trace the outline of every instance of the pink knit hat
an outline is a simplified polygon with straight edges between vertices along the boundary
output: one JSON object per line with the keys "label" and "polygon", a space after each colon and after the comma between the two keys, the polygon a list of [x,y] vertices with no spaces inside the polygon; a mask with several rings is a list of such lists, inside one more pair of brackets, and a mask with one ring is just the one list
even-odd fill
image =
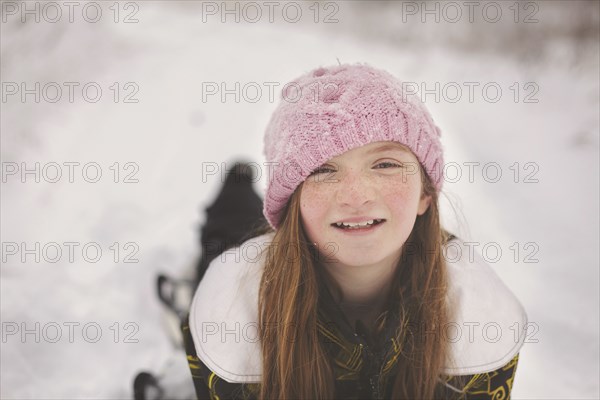
{"label": "pink knit hat", "polygon": [[270,225],[275,229],[279,226],[282,212],[292,193],[315,169],[334,157],[354,148],[378,141],[392,141],[400,143],[411,149],[427,173],[439,193],[443,181],[440,169],[443,164],[442,147],[440,141],[441,132],[419,99],[404,94],[402,83],[386,72],[364,64],[344,65],[315,69],[284,86],[280,103],[271,118],[264,137],[264,154],[269,167],[269,179],[265,196],[263,212]]}

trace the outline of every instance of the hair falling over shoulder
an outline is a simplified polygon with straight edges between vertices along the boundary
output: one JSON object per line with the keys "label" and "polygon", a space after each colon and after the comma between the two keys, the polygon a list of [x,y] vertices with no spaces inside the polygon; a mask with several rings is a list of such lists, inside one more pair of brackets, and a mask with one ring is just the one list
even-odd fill
{"label": "hair falling over shoulder", "polygon": [[[263,363],[263,375],[259,399],[331,399],[335,397],[335,379],[330,358],[318,336],[317,321],[320,276],[314,252],[302,226],[300,210],[300,185],[292,195],[284,211],[282,222],[272,239],[278,246],[268,246],[259,293],[259,336],[261,340]],[[392,377],[393,385],[392,397],[400,399],[436,399],[436,391],[448,353],[448,342],[443,339],[443,329],[449,321],[449,311],[446,304],[447,278],[441,245],[448,241],[448,233],[441,228],[437,194],[428,177],[423,173],[423,192],[432,196],[431,204],[427,211],[416,219],[415,225],[405,245],[392,284],[392,295],[399,300],[401,323],[395,334],[402,350]],[[419,251],[424,249],[434,249],[437,251]]]}

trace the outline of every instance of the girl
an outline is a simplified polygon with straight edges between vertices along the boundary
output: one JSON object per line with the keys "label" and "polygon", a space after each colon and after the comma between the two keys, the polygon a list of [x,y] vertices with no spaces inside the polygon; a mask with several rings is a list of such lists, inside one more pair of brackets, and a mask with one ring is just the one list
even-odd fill
{"label": "girl", "polygon": [[389,74],[366,65],[341,65],[316,69],[285,86],[282,100],[272,117],[265,135],[265,153],[270,174],[263,211],[269,225],[242,244],[221,254],[210,265],[195,294],[189,317],[189,326],[184,326],[189,363],[199,398],[321,399],[440,398],[509,398],[527,319],[521,304],[485,262],[439,225],[438,197],[441,189],[443,158],[439,131],[422,103],[404,95],[402,84]]}

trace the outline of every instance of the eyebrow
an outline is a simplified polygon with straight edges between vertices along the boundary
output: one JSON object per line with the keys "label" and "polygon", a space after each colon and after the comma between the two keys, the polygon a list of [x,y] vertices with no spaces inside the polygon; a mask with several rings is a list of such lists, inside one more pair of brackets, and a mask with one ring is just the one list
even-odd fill
{"label": "eyebrow", "polygon": [[391,143],[389,143],[374,148],[368,151],[367,154],[371,154],[380,152],[389,151],[395,150],[403,152],[407,152],[407,150],[403,147],[399,145]]}

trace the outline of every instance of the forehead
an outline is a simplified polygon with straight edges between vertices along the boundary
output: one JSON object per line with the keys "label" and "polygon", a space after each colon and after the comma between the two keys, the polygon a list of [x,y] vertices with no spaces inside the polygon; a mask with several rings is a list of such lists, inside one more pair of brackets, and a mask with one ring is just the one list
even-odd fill
{"label": "forehead", "polygon": [[411,150],[407,147],[397,142],[386,141],[384,142],[376,142],[365,145],[349,150],[342,154],[336,157],[333,157],[332,160],[349,157],[356,156],[365,156],[374,155],[387,152],[412,154]]}
{"label": "forehead", "polygon": [[368,154],[372,154],[380,152],[391,151],[396,151],[412,153],[409,148],[399,143],[395,142],[375,142],[377,143],[372,143],[368,145],[362,146],[364,151]]}

